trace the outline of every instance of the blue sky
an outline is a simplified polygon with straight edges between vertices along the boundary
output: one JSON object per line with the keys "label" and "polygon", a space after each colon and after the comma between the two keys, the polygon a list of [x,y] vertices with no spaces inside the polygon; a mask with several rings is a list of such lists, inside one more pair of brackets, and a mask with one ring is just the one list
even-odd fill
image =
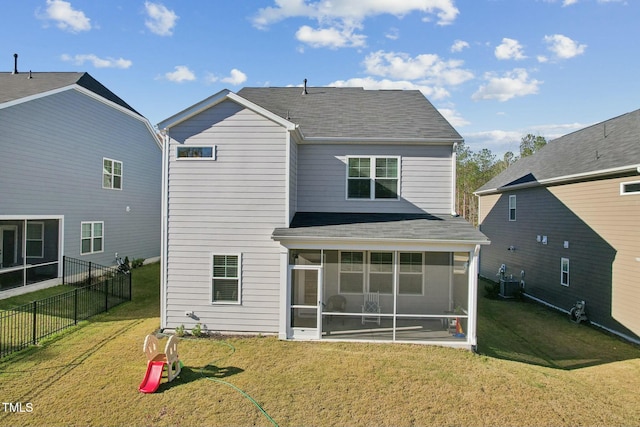
{"label": "blue sky", "polygon": [[236,91],[245,86],[280,86],[301,85],[305,77],[311,86],[362,86],[368,89],[420,89],[461,134],[472,151],[487,148],[500,157],[507,150],[517,153],[521,137],[530,133],[552,139],[597,122],[640,108],[639,35],[640,0],[248,0],[106,0],[0,0],[0,71],[13,71],[13,53],[19,53],[19,71],[87,71],[148,118],[153,125],[222,89]]}

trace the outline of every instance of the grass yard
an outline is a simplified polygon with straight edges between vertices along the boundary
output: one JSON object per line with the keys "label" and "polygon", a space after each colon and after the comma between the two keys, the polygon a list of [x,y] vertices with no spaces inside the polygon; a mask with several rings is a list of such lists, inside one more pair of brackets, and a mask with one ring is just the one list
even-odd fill
{"label": "grass yard", "polygon": [[23,413],[9,412],[0,405],[0,426],[268,426],[273,424],[243,393],[220,381],[232,384],[254,399],[279,426],[363,426],[378,425],[407,426],[479,425],[512,426],[637,426],[640,419],[640,395],[637,390],[640,376],[640,349],[585,325],[574,325],[564,316],[534,304],[479,298],[479,354],[446,348],[416,345],[316,342],[282,342],[273,337],[231,337],[224,341],[213,339],[181,339],[179,351],[185,366],[180,377],[172,383],[162,383],[157,393],[146,395],[136,391],[147,366],[142,346],[145,335],[156,330],[159,324],[159,264],[134,269],[134,299],[36,347],[0,360],[0,401],[22,404]]}

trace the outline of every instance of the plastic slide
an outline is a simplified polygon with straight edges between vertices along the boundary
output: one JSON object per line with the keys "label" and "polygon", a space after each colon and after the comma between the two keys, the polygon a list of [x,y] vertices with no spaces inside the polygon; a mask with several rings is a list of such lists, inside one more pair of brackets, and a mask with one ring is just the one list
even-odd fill
{"label": "plastic slide", "polygon": [[145,393],[151,393],[155,392],[158,388],[161,381],[164,367],[165,363],[164,361],[149,361],[148,364],[146,373],[144,378],[142,382],[139,387],[139,391]]}

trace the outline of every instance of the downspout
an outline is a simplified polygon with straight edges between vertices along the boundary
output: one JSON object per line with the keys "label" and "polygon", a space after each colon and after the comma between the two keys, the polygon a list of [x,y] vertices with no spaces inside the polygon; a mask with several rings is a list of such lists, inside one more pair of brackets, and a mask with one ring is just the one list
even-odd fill
{"label": "downspout", "polygon": [[454,141],[452,149],[452,175],[451,198],[451,216],[458,216],[458,213],[456,211],[456,207],[455,202],[456,198],[457,174],[456,167],[457,169],[457,147],[458,143]]}
{"label": "downspout", "polygon": [[168,183],[169,147],[170,143],[169,130],[166,128],[160,131],[163,137],[162,158],[161,213],[161,256],[160,265],[161,269],[160,282],[161,287],[160,300],[160,325],[161,331],[167,327],[166,303],[168,268]]}

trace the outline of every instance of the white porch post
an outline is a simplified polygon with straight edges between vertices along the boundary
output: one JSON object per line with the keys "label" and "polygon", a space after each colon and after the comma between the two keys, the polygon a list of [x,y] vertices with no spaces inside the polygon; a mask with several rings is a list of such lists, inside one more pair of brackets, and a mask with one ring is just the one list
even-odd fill
{"label": "white porch post", "polygon": [[279,300],[280,304],[279,317],[279,339],[284,340],[288,339],[288,327],[290,323],[290,310],[289,297],[290,293],[289,272],[289,253],[287,248],[280,246],[280,291]]}
{"label": "white porch post", "polygon": [[468,276],[469,300],[468,334],[468,341],[471,346],[477,346],[477,306],[478,284],[478,256],[480,249],[480,245],[476,245],[474,250],[469,252],[470,257],[469,262]]}

